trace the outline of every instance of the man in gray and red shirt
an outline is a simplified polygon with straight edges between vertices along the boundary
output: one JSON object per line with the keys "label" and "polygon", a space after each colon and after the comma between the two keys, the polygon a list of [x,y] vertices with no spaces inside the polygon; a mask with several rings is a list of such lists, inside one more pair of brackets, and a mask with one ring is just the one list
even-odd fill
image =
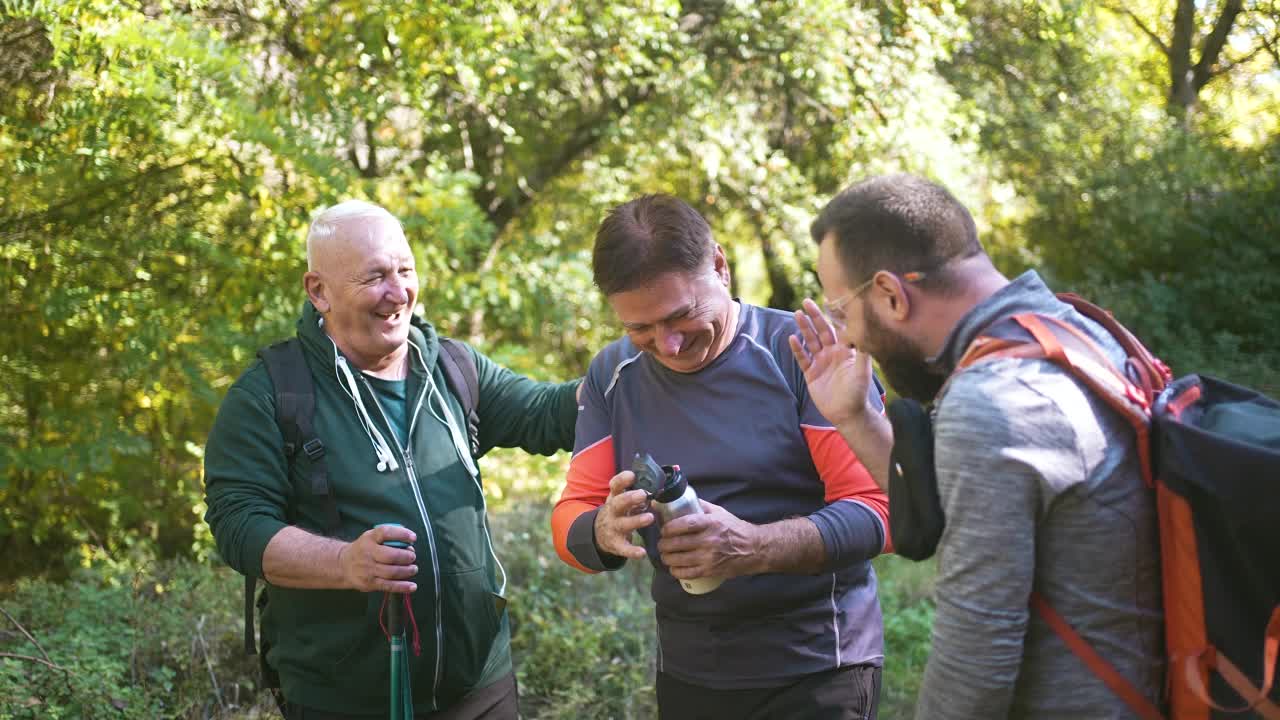
{"label": "man in gray and red shirt", "polygon": [[[651,586],[658,620],[658,703],[662,718],[874,718],[883,654],[882,624],[871,557],[888,550],[887,499],[838,433],[813,405],[787,339],[797,330],[791,314],[744,304],[730,297],[728,264],[702,216],[677,198],[654,194],[615,207],[598,230],[593,259],[594,279],[628,333],[594,358],[581,392],[574,456],[552,522],[556,550],[565,562],[588,573],[614,569],[647,555],[657,569]],[[629,468],[636,452],[647,452],[660,464],[681,466],[702,501],[705,513],[669,521],[659,531]],[[677,580],[701,577],[729,578],[705,596],[686,594]],[[873,384],[867,401],[880,406],[883,397]],[[630,543],[639,530],[644,548]]]}

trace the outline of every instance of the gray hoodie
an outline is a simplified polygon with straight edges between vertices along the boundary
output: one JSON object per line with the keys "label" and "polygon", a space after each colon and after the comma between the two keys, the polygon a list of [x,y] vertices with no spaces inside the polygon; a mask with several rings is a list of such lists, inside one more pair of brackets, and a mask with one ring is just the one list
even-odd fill
{"label": "gray hoodie", "polygon": [[[1037,589],[1096,650],[1150,698],[1159,698],[1163,677],[1162,629],[1158,537],[1153,493],[1144,487],[1134,446],[1136,437],[1126,422],[1067,373],[1045,360],[999,359],[980,363],[954,377],[937,404],[935,433],[938,486],[947,524],[939,545],[932,647],[916,711],[920,720],[955,718],[1129,718],[1133,712],[1101,682],[1028,607],[1028,594]],[[1024,311],[1060,318],[1084,330],[1120,364],[1125,354],[1103,329],[1055,298],[1036,273],[1029,271],[971,310],[953,329],[936,361],[948,371],[954,368],[972,340],[996,320]]]}

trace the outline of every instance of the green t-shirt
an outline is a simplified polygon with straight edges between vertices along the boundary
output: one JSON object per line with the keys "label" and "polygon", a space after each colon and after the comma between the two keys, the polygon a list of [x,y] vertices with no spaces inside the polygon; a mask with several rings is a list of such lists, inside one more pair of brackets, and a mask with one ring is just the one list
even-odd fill
{"label": "green t-shirt", "polygon": [[407,408],[407,380],[390,380],[379,378],[365,374],[380,405],[386,413],[389,421],[395,432],[400,446],[404,447],[407,442],[408,427]]}

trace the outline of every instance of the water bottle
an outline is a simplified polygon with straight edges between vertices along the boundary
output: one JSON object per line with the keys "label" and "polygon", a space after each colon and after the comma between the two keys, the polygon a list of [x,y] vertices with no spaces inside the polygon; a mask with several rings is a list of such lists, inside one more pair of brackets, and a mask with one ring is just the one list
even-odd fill
{"label": "water bottle", "polygon": [[[633,460],[632,469],[636,476],[635,487],[644,490],[649,497],[651,509],[656,513],[660,525],[686,515],[704,513],[697,495],[678,465],[660,466],[646,453],[637,452]],[[725,578],[717,577],[700,577],[702,578],[678,580],[683,589],[690,594],[703,594],[713,591],[721,585]]]}

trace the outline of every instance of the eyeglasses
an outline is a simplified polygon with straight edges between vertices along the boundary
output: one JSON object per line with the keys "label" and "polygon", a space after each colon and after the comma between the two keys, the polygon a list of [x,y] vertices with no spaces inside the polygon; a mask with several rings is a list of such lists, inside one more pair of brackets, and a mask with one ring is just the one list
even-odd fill
{"label": "eyeglasses", "polygon": [[[845,328],[847,317],[842,309],[850,301],[870,287],[879,270],[868,279],[838,299],[824,304],[822,309],[837,331]],[[910,271],[899,276],[904,282],[913,283],[919,282],[928,277],[928,273],[921,271]]]}

